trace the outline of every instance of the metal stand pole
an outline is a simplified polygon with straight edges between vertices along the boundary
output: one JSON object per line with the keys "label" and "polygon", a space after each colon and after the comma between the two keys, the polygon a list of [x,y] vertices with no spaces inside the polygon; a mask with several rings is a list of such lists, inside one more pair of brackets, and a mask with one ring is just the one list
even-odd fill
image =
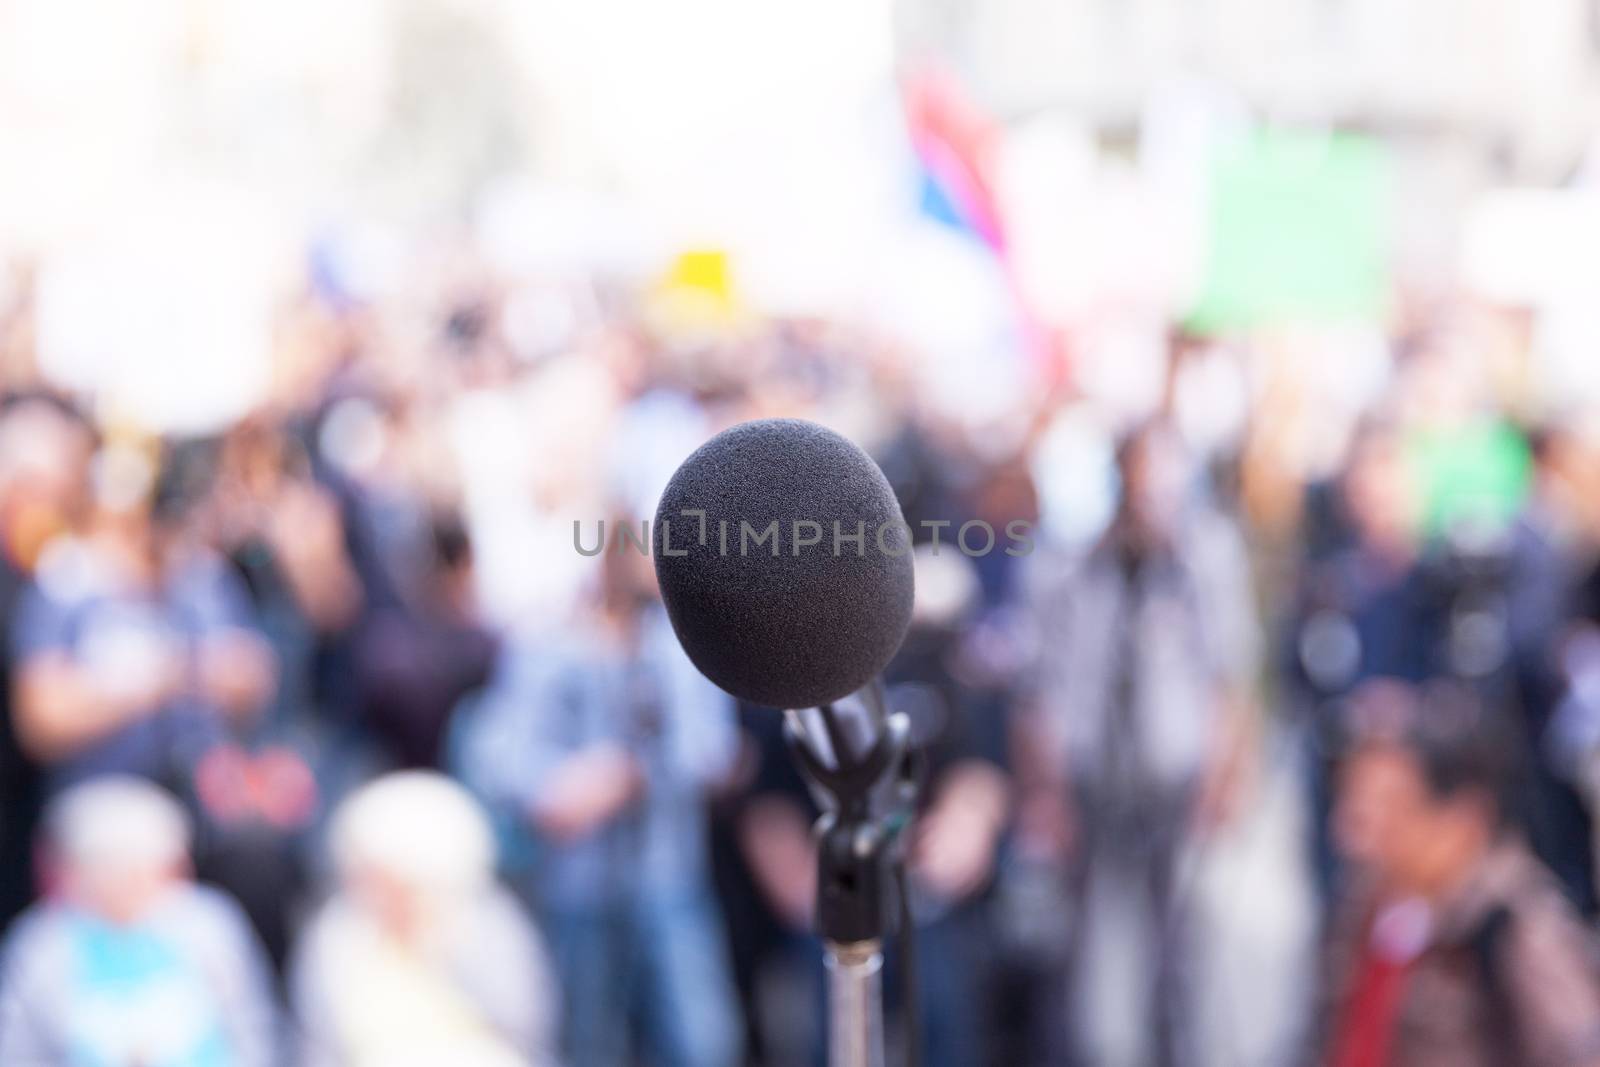
{"label": "metal stand pole", "polygon": [[829,1067],[884,1067],[883,1015],[881,982],[883,959],[878,940],[848,943],[827,942],[825,959],[828,985],[829,1011]]}

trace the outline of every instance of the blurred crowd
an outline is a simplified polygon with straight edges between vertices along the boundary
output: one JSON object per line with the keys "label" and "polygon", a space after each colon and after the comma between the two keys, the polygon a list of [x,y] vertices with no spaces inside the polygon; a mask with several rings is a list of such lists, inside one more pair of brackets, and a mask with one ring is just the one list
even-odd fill
{"label": "blurred crowd", "polygon": [[[157,434],[99,398],[56,390],[33,371],[29,287],[0,310],[6,381],[0,408],[0,920],[0,1062],[7,1067],[220,1067],[224,1065],[813,1067],[824,1050],[822,949],[813,935],[815,807],[787,756],[778,710],[738,707],[692,669],[666,624],[649,559],[634,551],[577,552],[573,527],[638,525],[676,464],[714,431],[752,416],[812,417],[848,433],[879,459],[914,531],[1032,523],[1036,550],[978,556],[918,545],[913,626],[885,681],[927,755],[919,811],[905,838],[916,957],[888,959],[890,1033],[903,1045],[901,990],[915,986],[927,1067],[1100,1063],[1096,902],[1109,892],[1137,915],[1137,1065],[1600,1064],[1600,956],[1588,952],[1597,900],[1592,816],[1600,787],[1600,442],[1572,413],[1527,401],[1533,332],[1525,311],[1404,293],[1371,337],[1199,331],[1145,319],[1158,384],[1137,407],[1106,403],[1084,368],[1118,354],[1069,336],[992,371],[1023,382],[1000,411],[964,412],[909,349],[863,326],[731,309],[692,285],[640,292],[595,281],[509,281],[469,262],[401,309],[350,295],[316,269],[278,317],[271,397],[214,434]],[[1208,921],[1194,888],[1212,845],[1259,815],[1284,775],[1298,819],[1293,854],[1268,870],[1315,888],[1317,936],[1282,949],[1306,984],[1258,1007],[1276,1037],[1248,1061],[1206,1051],[1199,986]],[[1245,915],[1274,887],[1254,884],[1231,903]]]}

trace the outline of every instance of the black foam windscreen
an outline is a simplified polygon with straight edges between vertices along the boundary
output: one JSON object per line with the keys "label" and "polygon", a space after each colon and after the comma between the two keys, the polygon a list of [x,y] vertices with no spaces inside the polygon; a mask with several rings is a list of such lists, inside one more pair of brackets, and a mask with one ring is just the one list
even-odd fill
{"label": "black foam windscreen", "polygon": [[913,585],[910,534],[887,478],[863,450],[833,431],[802,419],[767,419],[741,423],[718,434],[690,456],[673,475],[658,505],[653,533],[656,572],[671,623],[688,656],[706,677],[728,692],[753,703],[789,709],[821,706],[858,690],[883,669],[902,642],[911,616]]}

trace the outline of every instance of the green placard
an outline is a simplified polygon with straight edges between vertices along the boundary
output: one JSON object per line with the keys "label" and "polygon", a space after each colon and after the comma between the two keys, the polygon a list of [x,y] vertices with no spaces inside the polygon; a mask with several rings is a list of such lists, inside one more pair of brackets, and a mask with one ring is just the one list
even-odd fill
{"label": "green placard", "polygon": [[1218,152],[1212,175],[1209,254],[1200,298],[1188,317],[1189,326],[1202,331],[1284,322],[1369,320],[1382,313],[1388,288],[1385,212],[1388,180],[1384,149],[1370,138],[1347,133],[1260,131]]}
{"label": "green placard", "polygon": [[1460,522],[1500,529],[1511,523],[1524,502],[1531,475],[1532,460],[1526,439],[1513,427],[1500,421],[1487,419],[1453,427],[1415,430],[1408,436],[1408,457],[1418,478],[1422,502],[1421,531],[1430,538],[1445,534]]}

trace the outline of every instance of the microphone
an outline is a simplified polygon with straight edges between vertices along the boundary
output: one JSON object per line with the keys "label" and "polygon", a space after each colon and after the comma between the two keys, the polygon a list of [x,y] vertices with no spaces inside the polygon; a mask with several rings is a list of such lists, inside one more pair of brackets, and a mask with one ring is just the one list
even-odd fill
{"label": "microphone", "polygon": [[718,434],[688,457],[671,478],[658,505],[653,531],[655,567],[663,599],[675,633],[691,661],[712,683],[748,702],[785,710],[825,706],[863,688],[884,668],[900,646],[910,622],[913,594],[911,535],[889,483],[873,459],[847,439],[815,423],[797,419],[764,419],[740,423]]}
{"label": "microphone", "polygon": [[[828,989],[830,1067],[882,1067],[881,938],[905,912],[908,899],[900,837],[917,790],[906,715],[888,713],[878,675],[899,648],[910,624],[914,582],[909,529],[886,477],[866,453],[839,434],[802,419],[764,419],[738,424],[718,434],[687,458],[671,478],[657,507],[652,540],[656,574],[671,624],[688,657],[707,678],[737,698],[786,710],[789,745],[824,814],[817,824],[818,858],[817,929],[824,939]],[[911,923],[899,922],[909,951]]]}

